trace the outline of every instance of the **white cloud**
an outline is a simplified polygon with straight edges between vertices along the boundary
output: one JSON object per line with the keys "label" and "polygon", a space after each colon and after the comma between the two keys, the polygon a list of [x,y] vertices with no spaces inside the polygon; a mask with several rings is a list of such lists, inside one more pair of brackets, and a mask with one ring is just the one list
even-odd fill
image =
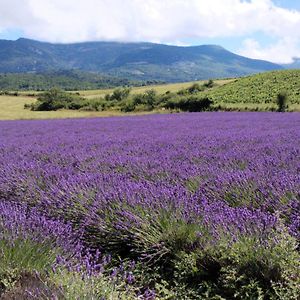
{"label": "white cloud", "polygon": [[[281,39],[300,40],[300,11],[284,9],[277,6],[270,0],[254,0],[250,1],[234,0],[103,0],[0,0],[0,28],[20,28],[24,33],[26,37],[55,42],[74,42],[92,40],[145,41],[161,42],[179,44],[188,39],[212,38],[238,36],[242,37],[260,31],[275,38]],[[280,44],[274,45],[270,48],[263,48],[258,45],[251,45],[246,41],[245,48],[241,52],[250,54],[260,58],[269,53],[275,59],[277,51],[281,51],[282,58],[287,59]],[[295,45],[293,55],[300,53]]]}
{"label": "white cloud", "polygon": [[300,57],[300,52],[299,41],[296,39],[286,37],[280,39],[275,43],[264,47],[260,45],[260,43],[254,39],[245,39],[243,43],[243,47],[238,50],[238,54],[252,58],[267,60],[278,63],[283,63],[287,64],[293,62],[294,58]]}

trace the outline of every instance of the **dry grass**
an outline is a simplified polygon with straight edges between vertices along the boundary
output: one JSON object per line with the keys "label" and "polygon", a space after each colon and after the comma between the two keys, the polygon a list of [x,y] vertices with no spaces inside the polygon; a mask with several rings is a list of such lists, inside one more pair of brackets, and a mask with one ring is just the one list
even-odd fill
{"label": "dry grass", "polygon": [[[39,92],[33,91],[28,91],[24,92],[21,92],[19,97],[0,95],[0,120],[32,119],[45,119],[68,118],[104,117],[126,115],[119,111],[105,111],[101,112],[69,110],[49,111],[32,111],[24,108],[24,105],[32,103],[36,101],[36,97],[29,97],[25,94],[34,94],[38,96]],[[186,88],[192,84],[192,82],[187,82],[183,83],[179,83],[158,85],[139,87],[132,88],[132,93],[142,93],[150,89],[155,89],[159,94],[169,91],[177,91],[181,89]],[[78,91],[82,96],[88,99],[100,97],[104,97],[106,94],[111,93],[114,89],[106,89],[102,90],[94,90]],[[128,115],[134,115],[156,113],[161,113],[164,111],[154,111],[150,112],[145,112],[125,113]],[[215,83],[219,86],[232,81],[232,78],[227,80],[216,80]],[[198,81],[201,85],[204,81]]]}
{"label": "dry grass", "polygon": [[[20,96],[16,97],[12,96],[0,96],[0,120],[6,120],[29,119],[48,119],[71,118],[78,118],[101,117],[116,116],[125,115],[125,114],[119,111],[103,111],[103,112],[67,110],[51,111],[32,111],[28,109],[24,109],[24,104],[28,104],[37,100],[35,98]],[[126,115],[138,115],[142,114],[157,113],[162,113],[162,111],[154,111],[152,112],[144,112],[126,113]]]}
{"label": "dry grass", "polygon": [[[162,94],[168,92],[166,91],[174,92],[178,91],[178,90],[186,88],[190,86],[194,83],[197,83],[202,84],[208,81],[196,81],[194,82],[175,83],[171,84],[153,85],[152,85],[140,87],[135,87],[131,90],[133,94],[142,93],[146,91],[146,90],[153,89],[157,91],[157,93]],[[92,90],[80,91],[76,91],[86,98],[91,99],[89,98],[103,97],[107,94],[112,93],[113,89],[105,89],[103,90]],[[219,86],[223,85],[230,82],[234,80],[235,79],[226,79],[222,80],[215,80],[216,85]]]}

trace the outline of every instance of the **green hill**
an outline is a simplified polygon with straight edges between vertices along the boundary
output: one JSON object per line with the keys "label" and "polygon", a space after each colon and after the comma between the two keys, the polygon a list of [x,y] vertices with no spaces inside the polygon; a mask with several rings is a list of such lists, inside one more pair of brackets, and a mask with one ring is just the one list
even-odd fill
{"label": "green hill", "polygon": [[280,65],[265,61],[252,59],[235,54],[219,46],[213,45],[207,45],[184,47],[148,43],[91,42],[68,44],[54,44],[30,40],[21,38],[15,41],[0,40],[0,73],[26,73],[30,72],[41,73],[61,69],[68,70],[73,69],[90,72],[97,72],[106,75],[142,81],[155,80],[170,82],[180,82],[214,78],[221,78],[236,77],[266,71],[282,69]]}
{"label": "green hill", "polygon": [[300,104],[300,70],[284,70],[280,71],[275,71],[263,73],[237,79],[229,83],[209,91],[205,93],[216,103],[233,104],[257,104],[274,105],[276,102],[276,98],[279,92],[283,91],[287,92],[290,105],[291,104]]}
{"label": "green hill", "polygon": [[138,86],[158,83],[154,81],[148,82],[135,81],[124,78],[120,78],[88,72],[84,72],[76,70],[60,70],[56,71],[50,71],[43,73],[8,73],[0,74],[0,91],[24,91],[33,90],[37,91],[42,90],[47,90],[53,87],[58,87],[65,90],[80,90],[101,89],[105,89],[114,87],[127,85],[132,86]]}

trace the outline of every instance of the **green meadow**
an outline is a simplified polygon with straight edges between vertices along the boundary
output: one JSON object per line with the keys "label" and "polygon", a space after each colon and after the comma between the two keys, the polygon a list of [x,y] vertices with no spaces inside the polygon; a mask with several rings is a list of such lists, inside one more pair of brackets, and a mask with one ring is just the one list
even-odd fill
{"label": "green meadow", "polygon": [[[24,109],[24,105],[27,104],[34,103],[41,92],[35,91],[23,91],[18,93],[19,96],[0,95],[0,120],[30,119],[47,119],[70,118],[100,117],[102,117],[125,115],[120,110],[99,111],[65,110],[66,109],[55,111],[32,111],[28,109]],[[134,94],[143,93],[150,89],[154,89],[159,94],[163,94],[168,91],[172,92],[176,92],[193,84],[192,82],[187,82],[183,83],[154,85],[139,87],[133,87],[131,93]],[[104,98],[105,94],[111,94],[114,89],[98,89],[100,90],[95,90],[73,91],[77,92],[86,99]],[[128,113],[134,115],[138,114],[153,113],[164,113],[164,110],[154,110],[150,112],[140,112]],[[232,81],[234,79],[229,79],[225,80],[216,80],[216,85],[220,86]],[[198,81],[201,85],[204,81]]]}
{"label": "green meadow", "polygon": [[[267,72],[240,78],[230,79],[214,80],[212,87],[197,91],[192,97],[201,99],[205,97],[213,101],[212,110],[238,111],[273,111],[277,109],[276,99],[279,92],[286,92],[288,99],[288,106],[287,111],[300,111],[300,70],[284,70],[280,71]],[[129,111],[125,112],[117,105],[99,111],[75,109],[62,109],[54,111],[33,111],[29,109],[24,109],[24,105],[36,102],[40,92],[34,91],[28,91],[18,92],[18,96],[6,95],[0,95],[0,120],[28,119],[69,118],[100,117],[115,116],[127,114],[163,113],[170,112],[178,112],[178,110],[167,109],[161,104],[166,94],[171,99],[178,97],[186,92],[195,82],[202,87],[207,81],[191,82],[169,84],[153,85],[131,88],[130,94],[132,99],[138,95],[142,95],[150,90],[154,90],[156,94],[156,101],[154,106],[150,110],[140,106]],[[98,90],[91,90],[73,91],[82,97],[84,101],[91,103],[99,101],[103,103],[106,95],[111,95],[115,89],[100,89]],[[125,100],[125,105],[133,99]]]}

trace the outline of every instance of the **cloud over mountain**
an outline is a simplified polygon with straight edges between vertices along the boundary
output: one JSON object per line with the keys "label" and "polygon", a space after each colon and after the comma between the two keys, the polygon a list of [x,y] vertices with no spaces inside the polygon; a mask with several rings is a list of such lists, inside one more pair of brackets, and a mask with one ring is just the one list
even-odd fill
{"label": "cloud over mountain", "polygon": [[[12,28],[21,29],[25,37],[54,42],[74,42],[92,40],[139,41],[161,42],[175,44],[185,43],[189,40],[197,40],[205,38],[238,37],[245,41],[240,50],[242,54],[257,58],[267,59],[278,62],[290,62],[292,57],[300,54],[300,30],[300,11],[283,8],[276,5],[270,0],[254,0],[250,1],[230,0],[127,0],[1,0],[0,19],[0,31]],[[255,38],[250,41],[248,35],[255,35],[258,31],[272,37],[276,41],[266,47],[260,44]],[[285,47],[289,47],[289,51],[284,51]]]}

